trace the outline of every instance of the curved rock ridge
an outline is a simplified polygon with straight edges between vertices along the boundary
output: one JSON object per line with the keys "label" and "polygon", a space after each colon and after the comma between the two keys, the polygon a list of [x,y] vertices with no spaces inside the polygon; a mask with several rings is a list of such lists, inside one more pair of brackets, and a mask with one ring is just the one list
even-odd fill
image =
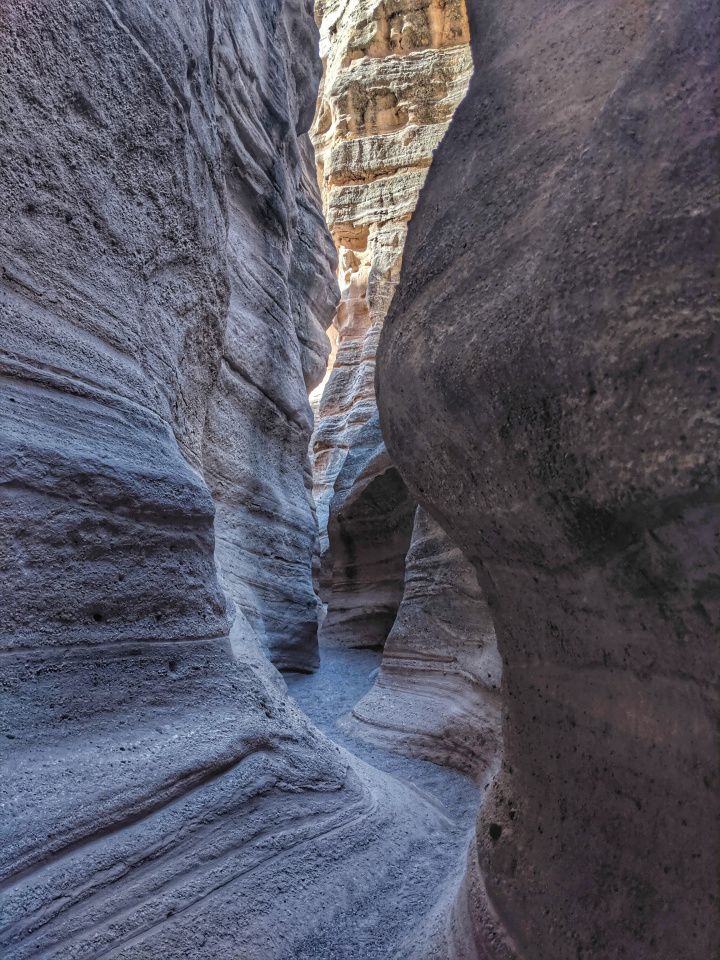
{"label": "curved rock ridge", "polygon": [[[264,641],[285,661],[312,663],[314,610],[309,561],[314,534],[307,453],[310,423],[306,389],[320,377],[327,348],[322,330],[332,308],[325,286],[334,260],[315,203],[302,136],[310,122],[320,70],[310,6],[305,1],[53,2],[4,4],[0,16],[0,136],[4,161],[0,231],[0,404],[0,586],[2,601],[0,952],[8,960],[187,957],[206,960],[243,956],[263,960],[311,957],[313,940],[330,928],[329,951],[351,960],[367,938],[357,917],[370,916],[378,873],[366,867],[370,856],[392,877],[428,842],[442,843],[443,818],[418,795],[358,762],[320,735],[288,702],[281,679],[264,657],[242,608],[234,611],[217,578],[214,519],[223,578]],[[269,561],[286,593],[266,595]]]}
{"label": "curved rock ridge", "polygon": [[[216,505],[216,556],[226,588],[278,668],[310,670],[317,665],[318,600],[312,582],[313,555],[316,548],[316,526],[308,448],[313,420],[307,393],[323,378],[330,345],[325,333],[336,305],[335,252],[322,218],[311,143],[304,133],[318,76],[306,56],[315,34],[291,3],[282,13],[288,20],[288,33],[278,45],[273,31],[268,33],[268,49],[250,43],[238,66],[238,30],[249,29],[267,29],[283,5],[250,15],[214,40],[217,71],[219,133],[226,176],[229,304],[217,384],[208,407],[203,453],[204,471]],[[229,100],[241,78],[241,104]],[[281,91],[287,89],[296,101],[283,105]],[[285,79],[290,67],[298,72],[289,86]],[[264,94],[258,97],[256,87],[262,76]]]}
{"label": "curved rock ridge", "polygon": [[320,633],[321,644],[382,649],[394,621],[402,598],[406,556],[411,540],[415,503],[389,457],[380,432],[378,416],[376,411],[374,417],[360,429],[336,479],[328,529],[328,548],[324,555],[320,583],[323,596],[327,598],[328,608]]}
{"label": "curved rock ridge", "polygon": [[595,957],[706,960],[720,949],[717,873],[720,851],[717,809],[719,494],[718,421],[717,153],[718,11],[710,2],[584,5],[471,0],[470,9],[476,74],[432,165],[410,228],[400,286],[381,336],[377,383],[383,433],[392,457],[415,495],[474,563],[493,615],[503,664],[504,761],[478,821],[477,847],[454,913],[452,955],[567,960]]}
{"label": "curved rock ridge", "polygon": [[330,375],[320,399],[313,438],[314,489],[323,555],[328,550],[328,521],[336,482],[350,450],[362,442],[360,434],[376,412],[374,389],[375,357],[379,333],[399,276],[407,226],[432,157],[465,90],[471,69],[467,18],[463,0],[359,0],[350,4],[339,0],[323,0],[316,5],[325,70],[312,133],[326,218],[338,251],[341,298],[333,323],[337,334],[337,350]]}
{"label": "curved rock ridge", "polygon": [[396,618],[385,643],[379,675],[374,686],[352,709],[353,731],[380,744],[430,760],[454,766],[482,780],[497,761],[500,745],[500,663],[492,620],[474,569],[433,519],[421,507],[417,507],[410,546],[405,563],[404,590]]}

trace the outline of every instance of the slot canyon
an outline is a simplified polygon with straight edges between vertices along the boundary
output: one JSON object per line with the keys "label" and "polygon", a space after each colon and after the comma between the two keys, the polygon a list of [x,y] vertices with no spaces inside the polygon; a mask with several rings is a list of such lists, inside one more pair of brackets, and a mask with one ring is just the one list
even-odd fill
{"label": "slot canyon", "polygon": [[712,0],[504,0],[8,0],[0,5],[0,408],[0,595],[2,606],[0,956],[17,960],[720,960],[720,136],[720,12]]}

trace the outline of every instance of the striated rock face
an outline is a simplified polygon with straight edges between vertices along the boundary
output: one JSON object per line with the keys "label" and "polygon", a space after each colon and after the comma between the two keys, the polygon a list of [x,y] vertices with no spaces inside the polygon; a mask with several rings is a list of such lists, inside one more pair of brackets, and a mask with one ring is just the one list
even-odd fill
{"label": "striated rock face", "polygon": [[[368,466],[366,456],[348,457],[348,451],[362,451],[369,445],[367,425],[377,416],[374,389],[375,356],[379,334],[399,276],[407,225],[436,147],[465,89],[471,68],[467,20],[463,0],[401,0],[397,2],[324,0],[316,5],[325,70],[313,132],[325,214],[338,251],[341,301],[334,319],[338,345],[331,374],[321,396],[313,441],[314,479],[322,553],[334,555],[331,568],[327,562],[323,598],[329,602],[328,626],[330,640],[339,638],[335,626],[352,602],[361,643],[369,636],[382,643],[393,621],[402,593],[402,562],[392,561],[400,578],[391,585],[384,573],[382,616],[371,604],[362,623],[361,609],[376,573],[358,571],[356,599],[350,597],[354,589],[346,575],[346,554],[366,556],[367,543],[352,544],[352,524],[334,519],[354,482],[365,488]],[[363,518],[364,540],[382,541],[383,527],[373,530],[367,509]],[[389,502],[386,509],[372,509],[380,524],[395,507]],[[346,492],[334,502],[337,480]],[[332,542],[333,532],[342,539]]]}
{"label": "striated rock face", "polygon": [[328,531],[329,548],[324,555],[324,567],[321,582],[329,597],[327,616],[323,623],[321,636],[324,644],[381,649],[392,626],[402,597],[406,555],[410,544],[415,506],[405,484],[389,458],[382,438],[377,413],[357,433],[353,448],[348,451],[342,468],[336,480]]}
{"label": "striated rock face", "polygon": [[565,960],[598,957],[706,960],[719,949],[717,867],[720,845],[717,817],[719,490],[717,291],[711,280],[717,248],[717,8],[707,2],[586,5],[473,1],[470,6],[476,74],[434,163],[411,226],[401,284],[381,338],[378,372],[379,406],[387,447],[413,492],[476,565],[493,614],[503,665],[504,764],[479,821],[477,846],[453,920],[455,955]]}
{"label": "striated rock face", "polygon": [[[329,346],[324,330],[333,315],[335,252],[321,217],[311,146],[307,137],[293,139],[259,132],[272,130],[270,118],[249,113],[250,133],[228,132],[223,143],[231,169],[245,170],[252,158],[263,197],[272,198],[272,205],[258,209],[247,204],[245,183],[228,178],[228,252],[230,300],[217,385],[208,410],[203,452],[204,468],[216,506],[216,556],[228,591],[251,624],[274,663],[281,668],[311,670],[317,663],[318,600],[312,582],[313,553],[317,542],[308,447],[313,421],[306,394],[323,377]],[[278,84],[284,64],[270,55],[270,83]],[[252,112],[259,109],[253,98]]]}
{"label": "striated rock face", "polygon": [[[315,604],[309,579],[313,528],[307,459],[310,420],[305,390],[322,376],[332,256],[316,209],[302,133],[309,127],[319,73],[316,27],[305,1],[63,2],[5,4],[0,15],[0,136],[3,158],[0,231],[0,460],[0,585],[2,605],[2,804],[0,953],[7,958],[232,958],[310,957],[315,935],[339,956],[357,956],[357,942],[342,947],[336,916],[368,914],[378,875],[362,868],[370,854],[393,875],[417,854],[422,834],[441,837],[442,823],[427,803],[336,749],[290,707],[244,613],[281,663],[312,663]],[[339,868],[358,878],[344,901],[337,895]],[[218,581],[215,555],[239,608],[237,616]]]}
{"label": "striated rock face", "polygon": [[360,722],[351,728],[366,738],[425,759],[454,766],[479,778],[486,774],[498,756],[500,741],[500,663],[491,616],[477,581],[476,571],[433,519],[421,508],[417,508],[405,569],[404,592],[397,616],[386,641],[379,676],[373,688],[353,709],[352,716]]}

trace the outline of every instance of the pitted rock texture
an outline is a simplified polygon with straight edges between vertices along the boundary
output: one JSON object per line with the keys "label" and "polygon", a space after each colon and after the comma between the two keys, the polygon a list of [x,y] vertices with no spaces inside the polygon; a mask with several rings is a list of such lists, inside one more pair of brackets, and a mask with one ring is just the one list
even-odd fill
{"label": "pitted rock texture", "polygon": [[437,524],[420,506],[415,515],[411,545],[405,561],[404,592],[397,616],[386,641],[376,685],[353,707],[351,728],[362,737],[422,758],[454,766],[482,780],[495,765],[500,751],[500,664],[492,619],[472,566]]}
{"label": "pitted rock texture", "polygon": [[[3,158],[0,233],[1,400],[0,575],[2,610],[0,952],[4,958],[213,958],[310,958],[321,934],[334,957],[384,956],[365,949],[378,878],[366,860],[382,863],[384,890],[427,843],[442,844],[443,819],[415,793],[360,763],[320,735],[287,701],[281,679],[261,653],[255,632],[222,590],[216,571],[213,492],[218,500],[218,555],[227,586],[272,648],[285,610],[283,655],[312,660],[310,558],[313,528],[306,454],[310,420],[305,389],[322,375],[332,256],[313,199],[302,135],[310,123],[320,71],[312,11],[306,2],[53,2],[4,4],[0,13],[0,136]],[[264,595],[266,558],[294,585],[282,601]],[[257,582],[243,579],[256,556]]]}
{"label": "pitted rock texture", "polygon": [[579,7],[565,2],[470,2],[475,75],[432,166],[410,229],[400,287],[381,336],[377,382],[382,425],[389,451],[412,490],[476,566],[493,614],[503,665],[504,762],[478,823],[477,847],[455,915],[453,955],[558,960],[596,957],[707,960],[720,948],[717,875],[720,847],[717,811],[719,485],[718,443],[718,292],[714,271],[717,246],[717,6],[708,2],[636,4],[625,0]]}
{"label": "pitted rock texture", "polygon": [[327,614],[322,624],[320,639],[322,644],[382,649],[394,621],[402,598],[406,555],[410,545],[416,503],[389,457],[380,432],[378,416],[376,411],[374,417],[358,431],[354,445],[348,452],[335,484],[328,529],[328,548],[323,556],[320,584],[322,595],[328,598]]}
{"label": "pitted rock texture", "polygon": [[325,214],[338,251],[341,300],[334,321],[338,344],[330,377],[322,393],[313,440],[314,480],[322,553],[328,550],[327,530],[336,483],[349,452],[362,441],[360,434],[376,413],[374,388],[375,358],[379,333],[399,276],[407,226],[433,155],[465,90],[471,69],[467,18],[463,0],[356,0],[321,0],[316,5],[325,69],[313,132]]}

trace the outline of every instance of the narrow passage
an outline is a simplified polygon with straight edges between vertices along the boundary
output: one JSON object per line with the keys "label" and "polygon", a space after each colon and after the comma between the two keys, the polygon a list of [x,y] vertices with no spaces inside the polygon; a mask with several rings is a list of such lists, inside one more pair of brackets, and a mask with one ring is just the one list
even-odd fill
{"label": "narrow passage", "polygon": [[405,785],[431,803],[441,814],[445,829],[442,835],[435,834],[418,846],[418,852],[398,876],[389,874],[382,863],[376,864],[377,876],[372,903],[367,903],[361,943],[350,934],[327,930],[322,937],[315,936],[297,956],[323,960],[363,956],[363,960],[394,960],[412,956],[412,945],[418,946],[418,927],[426,921],[441,898],[450,894],[464,866],[465,853],[474,825],[482,792],[481,788],[465,775],[446,767],[392,753],[362,740],[343,729],[342,720],[372,685],[382,655],[374,651],[338,648],[321,648],[321,667],[312,675],[288,673],[285,677],[290,694],[306,714],[329,738],[364,762]]}

